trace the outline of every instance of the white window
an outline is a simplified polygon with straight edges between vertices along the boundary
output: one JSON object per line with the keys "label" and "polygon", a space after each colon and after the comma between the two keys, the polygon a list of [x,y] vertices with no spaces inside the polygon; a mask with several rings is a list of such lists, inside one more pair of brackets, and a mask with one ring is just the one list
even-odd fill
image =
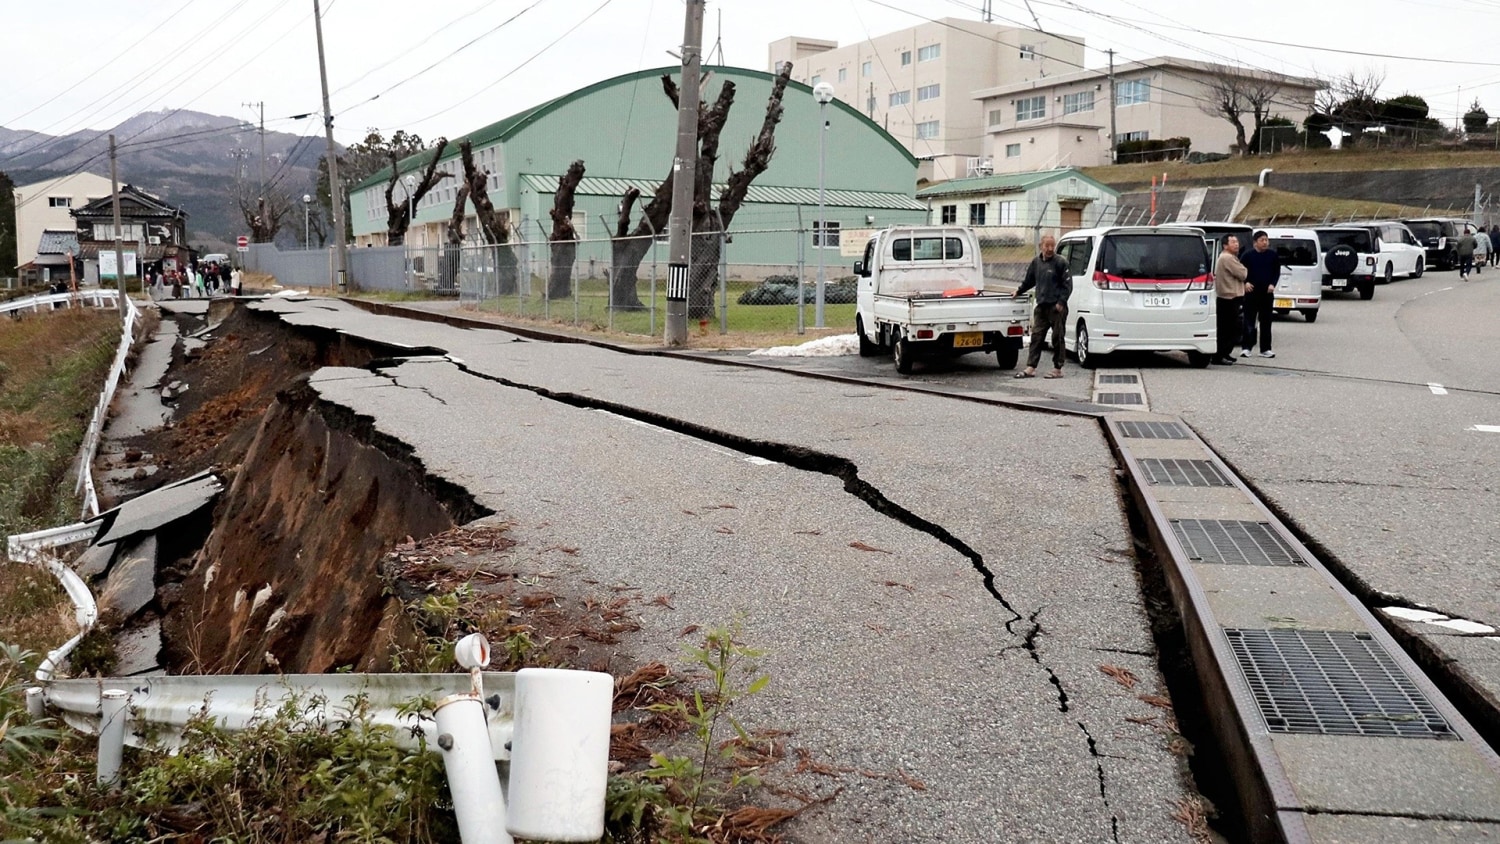
{"label": "white window", "polygon": [[809,85],[814,87],[819,84],[822,80],[820,75],[815,75],[811,77]]}
{"label": "white window", "polygon": [[847,81],[847,68],[839,68],[837,74],[837,81],[842,83]]}
{"label": "white window", "polygon": [[1150,102],[1150,82],[1146,79],[1138,79],[1116,83],[1116,105],[1129,105]]}
{"label": "white window", "polygon": [[1116,135],[1116,144],[1133,141],[1144,141],[1149,139],[1149,131],[1131,131],[1133,132],[1120,133]]}
{"label": "white window", "polygon": [[889,107],[895,107],[910,104],[910,90],[904,90],[893,92],[889,95]]}
{"label": "white window", "polygon": [[1002,201],[997,203],[997,217],[996,224],[1004,226],[1012,225],[1016,225],[1017,219],[1017,201],[1012,200],[1010,201]]}
{"label": "white window", "polygon": [[49,207],[55,207],[68,208],[72,207],[72,198],[64,196],[51,196],[49,199]]}
{"label": "white window", "polygon": [[1046,114],[1046,100],[1045,96],[1016,99],[1016,118],[1017,122],[1044,118]]}
{"label": "white window", "polygon": [[839,248],[841,223],[837,221],[827,221],[820,227],[819,221],[812,221],[812,247],[817,248]]}
{"label": "white window", "polygon": [[1021,143],[1012,143],[1005,146],[1005,156],[1008,158],[1019,157],[1021,154]]}
{"label": "white window", "polygon": [[1025,61],[1034,61],[1036,57],[1035,45],[1023,44],[1019,48],[1019,59]]}
{"label": "white window", "polygon": [[1002,125],[1004,117],[1002,109],[994,109],[988,111],[988,125],[993,126]]}
{"label": "white window", "polygon": [[982,226],[986,225],[986,219],[987,205],[984,203],[971,203],[969,206],[969,225],[974,226]]}
{"label": "white window", "polygon": [[941,219],[941,224],[948,225],[952,225],[957,223],[957,205],[944,205],[940,207]]}
{"label": "white window", "polygon": [[1088,90],[1063,95],[1063,114],[1070,114],[1085,111],[1092,111],[1094,107],[1094,91]]}
{"label": "white window", "polygon": [[864,61],[861,66],[861,76],[867,78],[872,76],[872,61]]}
{"label": "white window", "polygon": [[935,120],[923,122],[916,124],[916,139],[932,139],[938,137],[940,129],[940,121]]}
{"label": "white window", "polygon": [[903,66],[909,66],[912,62],[912,55],[911,51],[902,51],[900,63]]}
{"label": "white window", "polygon": [[917,54],[917,58],[919,62],[933,61],[939,58],[941,54],[941,44],[934,44],[919,48]]}
{"label": "white window", "polygon": [[917,89],[917,98],[919,102],[936,99],[940,97],[940,84],[931,84],[933,85],[922,86]]}

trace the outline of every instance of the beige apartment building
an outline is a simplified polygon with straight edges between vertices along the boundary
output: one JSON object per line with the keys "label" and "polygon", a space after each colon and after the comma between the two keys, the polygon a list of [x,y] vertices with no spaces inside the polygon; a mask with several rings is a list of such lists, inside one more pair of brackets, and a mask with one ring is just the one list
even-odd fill
{"label": "beige apartment building", "polygon": [[[1010,82],[977,92],[987,136],[983,154],[994,173],[1021,173],[1064,167],[1088,167],[1110,163],[1110,81],[1108,69],[1072,72],[1019,82]],[[1270,113],[1300,124],[1312,112],[1315,95],[1324,85],[1319,80],[1170,57],[1120,64],[1115,68],[1115,136],[1118,141],[1190,138],[1192,151],[1220,153],[1232,152],[1237,133],[1229,120],[1213,111],[1215,80],[1235,76],[1276,86]],[[1250,116],[1245,117],[1247,132],[1253,128]]]}
{"label": "beige apartment building", "polygon": [[[14,189],[17,242],[17,266],[26,266],[38,257],[38,247],[45,231],[72,232],[78,227],[70,211],[83,207],[93,200],[112,195],[110,178],[84,172],[19,186]],[[14,268],[0,268],[0,274],[9,275]]]}
{"label": "beige apartment building", "polygon": [[1083,67],[1084,49],[1082,39],[968,20],[946,18],[844,46],[834,42],[793,36],[769,44],[769,69],[773,71],[786,61],[793,64],[792,78],[811,86],[823,81],[833,85],[836,98],[866,114],[907,147],[921,162],[919,181],[937,181],[984,174],[975,167],[985,153],[988,128],[975,98],[975,92],[1063,75]]}

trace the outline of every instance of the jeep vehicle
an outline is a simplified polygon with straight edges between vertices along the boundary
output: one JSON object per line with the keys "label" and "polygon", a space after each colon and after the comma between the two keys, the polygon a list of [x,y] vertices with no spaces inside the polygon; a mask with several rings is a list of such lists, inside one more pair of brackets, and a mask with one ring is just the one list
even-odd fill
{"label": "jeep vehicle", "polygon": [[1322,284],[1340,292],[1357,290],[1362,300],[1371,300],[1374,294],[1376,268],[1379,260],[1379,247],[1376,236],[1369,228],[1346,227],[1316,227],[1321,254],[1319,262],[1323,269]]}

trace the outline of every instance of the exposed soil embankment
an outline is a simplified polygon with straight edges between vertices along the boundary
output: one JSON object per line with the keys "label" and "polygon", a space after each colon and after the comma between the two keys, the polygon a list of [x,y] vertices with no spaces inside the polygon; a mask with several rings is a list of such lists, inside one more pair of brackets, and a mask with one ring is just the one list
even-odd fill
{"label": "exposed soil embankment", "polygon": [[207,540],[201,548],[183,549],[159,572],[157,602],[163,613],[163,664],[175,672],[211,673],[322,672],[348,667],[360,670],[386,669],[392,642],[405,642],[414,636],[398,602],[387,593],[376,564],[398,543],[431,535],[486,514],[465,492],[428,477],[405,445],[377,434],[369,421],[319,400],[305,376],[323,366],[361,366],[390,355],[393,350],[325,332],[291,330],[275,317],[237,307],[209,334],[207,346],[176,355],[169,378],[188,384],[172,426],[131,440],[129,444],[154,458],[161,470],[148,482],[151,487],[212,466],[225,478],[227,488],[215,507]]}

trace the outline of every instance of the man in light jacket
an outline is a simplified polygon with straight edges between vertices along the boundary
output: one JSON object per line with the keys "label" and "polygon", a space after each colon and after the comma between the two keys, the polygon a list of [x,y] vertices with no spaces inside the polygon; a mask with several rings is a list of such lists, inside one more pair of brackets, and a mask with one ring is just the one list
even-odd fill
{"label": "man in light jacket", "polygon": [[1247,275],[1247,270],[1238,258],[1241,245],[1237,236],[1231,234],[1226,237],[1215,267],[1217,353],[1210,361],[1215,365],[1234,365],[1233,351],[1242,332],[1241,309]]}

